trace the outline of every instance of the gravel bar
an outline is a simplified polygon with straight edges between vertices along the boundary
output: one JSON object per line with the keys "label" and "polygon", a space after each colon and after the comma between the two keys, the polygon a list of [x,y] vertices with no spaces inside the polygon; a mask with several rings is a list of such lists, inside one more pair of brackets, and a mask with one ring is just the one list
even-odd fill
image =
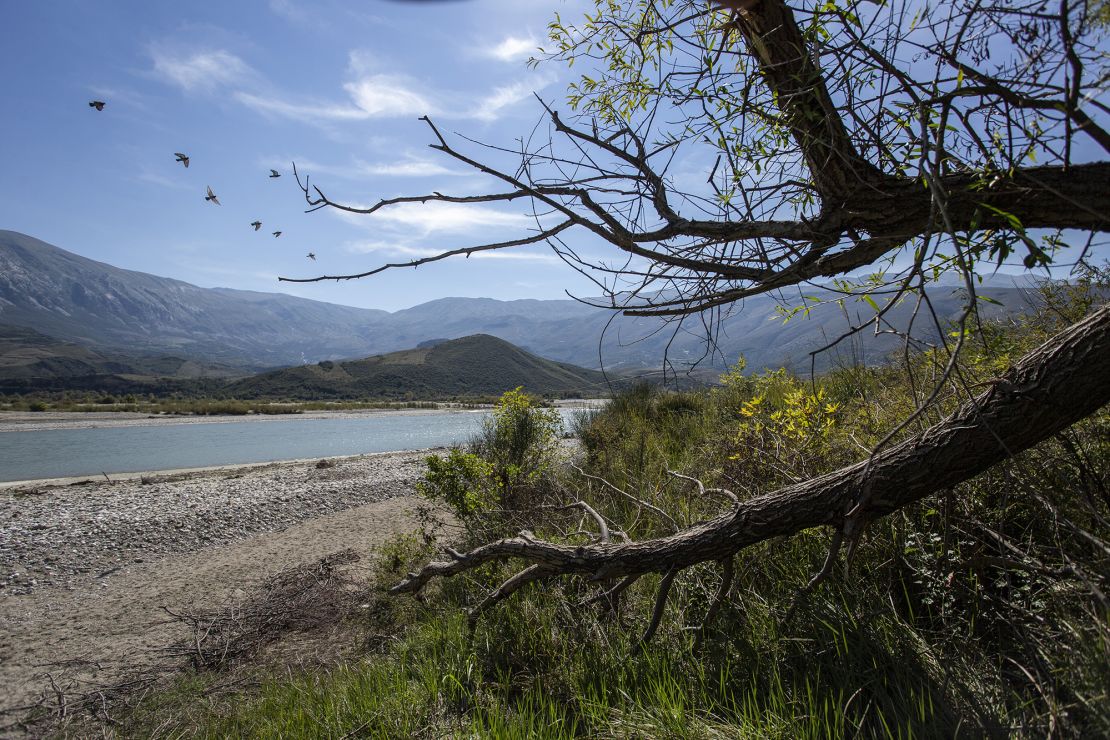
{"label": "gravel bar", "polygon": [[424,470],[428,450],[372,454],[317,461],[299,461],[181,473],[135,474],[123,480],[79,480],[66,485],[39,482],[11,485],[0,490],[0,596],[28,594],[41,587],[64,587],[106,576],[128,565],[233,542],[257,534],[279,531],[308,520],[401,495],[411,495]]}

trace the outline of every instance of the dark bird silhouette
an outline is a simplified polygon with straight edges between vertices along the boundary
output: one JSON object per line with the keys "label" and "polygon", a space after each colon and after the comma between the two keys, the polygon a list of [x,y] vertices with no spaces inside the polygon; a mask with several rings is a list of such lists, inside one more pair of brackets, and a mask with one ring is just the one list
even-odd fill
{"label": "dark bird silhouette", "polygon": [[190,157],[183,153],[179,152],[175,152],[176,161],[182,163],[186,169],[189,167]]}
{"label": "dark bird silhouette", "polygon": [[277,178],[281,176],[281,174],[276,170],[271,168],[269,177],[272,178]]}
{"label": "dark bird silhouette", "polygon": [[281,236],[283,232],[281,231],[275,231],[271,234],[276,238]]}
{"label": "dark bird silhouette", "polygon": [[262,225],[262,222],[257,220],[249,224],[255,229],[253,230],[258,231]]}
{"label": "dark bird silhouette", "polygon": [[309,252],[306,256],[310,259],[314,261],[316,261],[316,256],[313,252]]}
{"label": "dark bird silhouette", "polygon": [[98,111],[102,111],[106,104],[104,101],[94,100],[88,103],[89,107],[95,108]]}
{"label": "dark bird silhouette", "polygon": [[205,198],[206,201],[210,201],[216,205],[220,205],[217,197],[210,186],[207,186],[207,195]]}

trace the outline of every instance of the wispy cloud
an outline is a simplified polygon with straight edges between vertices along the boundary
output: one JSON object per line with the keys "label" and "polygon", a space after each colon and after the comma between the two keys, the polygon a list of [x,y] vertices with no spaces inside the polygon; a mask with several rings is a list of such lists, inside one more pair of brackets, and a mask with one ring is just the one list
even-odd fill
{"label": "wispy cloud", "polygon": [[154,172],[148,171],[143,171],[135,175],[135,179],[142,182],[156,185],[172,189],[185,191],[194,189],[194,187],[173,179],[167,178]]}
{"label": "wispy cloud", "polygon": [[470,110],[465,116],[484,121],[493,121],[498,119],[503,110],[512,106],[531,96],[533,92],[543,88],[548,84],[550,80],[539,80],[528,82],[519,82],[497,88],[490,94],[482,98],[475,107]]}
{"label": "wispy cloud", "polygon": [[[441,254],[444,250],[425,247],[415,247],[408,244],[394,241],[369,240],[347,242],[344,246],[350,253],[379,255],[383,260],[401,257],[416,260]],[[507,248],[503,249],[476,252],[469,256],[473,259],[513,261],[549,263],[561,262],[558,257],[549,253],[524,250],[520,248]]]}
{"label": "wispy cloud", "polygon": [[258,159],[260,166],[269,167],[290,162],[296,162],[300,172],[314,176],[325,175],[354,180],[362,180],[374,176],[397,177],[434,177],[438,176],[461,177],[471,176],[471,173],[450,169],[431,159],[412,155],[408,155],[400,159],[381,162],[371,162],[356,158],[347,163],[338,165],[321,163],[304,157],[281,157],[269,156]]}
{"label": "wispy cloud", "polygon": [[398,117],[406,117],[437,113],[439,109],[418,90],[420,85],[404,76],[377,74],[343,85],[350,98],[349,102],[340,103],[319,101],[291,102],[274,95],[265,95],[239,90],[234,95],[235,100],[260,113],[274,115],[309,123],[351,121]]}
{"label": "wispy cloud", "polygon": [[389,228],[394,229],[408,237],[413,235],[424,237],[434,234],[465,233],[494,228],[509,228],[522,230],[535,223],[529,217],[519,214],[509,213],[485,206],[436,202],[423,203],[403,203],[385,208],[367,216],[338,212],[339,216],[352,223],[371,229]]}
{"label": "wispy cloud", "polygon": [[318,20],[318,15],[309,12],[304,8],[292,0],[269,0],[268,6],[271,12],[285,19],[290,22],[298,25]]}
{"label": "wispy cloud", "polygon": [[[189,92],[223,92],[239,103],[262,115],[279,117],[316,125],[429,115],[457,119],[496,120],[509,108],[527,98],[533,90],[541,89],[552,81],[552,76],[540,76],[498,87],[487,95],[477,96],[470,92],[444,90],[407,75],[381,72],[373,55],[361,50],[351,51],[348,64],[349,80],[341,85],[347,99],[300,98],[286,94],[270,84],[240,57],[225,49],[181,51],[155,44],[150,50],[155,77]],[[408,174],[435,174],[425,169],[410,167]],[[392,174],[407,174],[399,169]]]}
{"label": "wispy cloud", "polygon": [[417,177],[436,176],[465,176],[470,174],[449,169],[433,161],[426,159],[411,158],[392,162],[365,165],[368,174],[383,176]]}
{"label": "wispy cloud", "polygon": [[421,87],[416,81],[399,75],[376,74],[343,85],[357,107],[365,112],[367,118],[394,116],[423,115],[437,112],[437,108],[417,90]]}
{"label": "wispy cloud", "polygon": [[158,77],[187,91],[209,91],[222,87],[239,87],[245,85],[256,75],[253,69],[239,57],[225,50],[211,50],[187,52],[175,52],[155,45],[150,51],[153,62],[153,73]]}
{"label": "wispy cloud", "polygon": [[110,101],[113,106],[120,104],[128,105],[141,110],[147,110],[148,107],[141,94],[130,88],[109,87],[96,85],[88,88],[94,97],[101,100]]}
{"label": "wispy cloud", "polygon": [[292,103],[270,95],[266,96],[244,91],[238,91],[233,94],[235,100],[261,114],[276,115],[290,119],[313,122],[326,121],[361,120],[366,118],[365,112],[354,107],[317,102]]}
{"label": "wispy cloud", "polygon": [[524,37],[508,36],[497,44],[491,47],[483,47],[480,53],[484,56],[506,62],[512,62],[525,59],[538,51],[539,41],[533,36],[529,35]]}

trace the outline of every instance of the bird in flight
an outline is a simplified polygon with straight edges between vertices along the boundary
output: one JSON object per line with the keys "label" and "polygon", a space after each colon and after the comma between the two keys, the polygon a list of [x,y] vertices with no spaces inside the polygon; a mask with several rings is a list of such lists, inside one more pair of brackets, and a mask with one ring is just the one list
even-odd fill
{"label": "bird in flight", "polygon": [[175,152],[176,161],[182,163],[186,169],[189,167],[190,157],[183,153],[179,152]]}
{"label": "bird in flight", "polygon": [[276,170],[271,168],[269,177],[272,178],[277,178],[281,176],[281,174]]}
{"label": "bird in flight", "polygon": [[261,221],[256,220],[250,224],[254,229],[256,232],[260,229],[262,225]]}
{"label": "bird in flight", "polygon": [[106,104],[104,101],[94,100],[88,103],[89,107],[95,108],[98,111],[102,111]]}
{"label": "bird in flight", "polygon": [[281,236],[283,232],[281,231],[275,231],[271,234],[276,238]]}
{"label": "bird in flight", "polygon": [[308,258],[314,261],[316,261],[316,256],[313,252],[309,252],[306,256]]}
{"label": "bird in flight", "polygon": [[217,197],[213,191],[210,186],[207,186],[207,195],[205,198],[206,201],[210,201],[216,205],[220,205]]}

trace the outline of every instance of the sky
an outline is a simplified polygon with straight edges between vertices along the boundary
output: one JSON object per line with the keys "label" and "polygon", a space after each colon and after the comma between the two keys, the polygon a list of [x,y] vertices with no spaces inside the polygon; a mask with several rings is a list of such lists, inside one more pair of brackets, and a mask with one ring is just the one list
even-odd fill
{"label": "sky", "polygon": [[[1,141],[0,228],[20,231],[91,259],[199,285],[282,292],[337,303],[394,311],[440,297],[563,298],[566,290],[590,296],[592,287],[542,246],[456,259],[351,282],[293,285],[276,278],[351,273],[452,248],[523,236],[533,227],[519,206],[411,205],[361,217],[328,210],[309,214],[291,171],[292,161],[333,199],[363,206],[384,198],[433,192],[472,194],[490,186],[489,179],[427,148],[435,138],[419,117],[428,114],[440,129],[507,146],[534,126],[542,111],[533,93],[564,108],[564,91],[572,73],[556,61],[530,70],[526,60],[544,44],[552,13],[581,14],[582,0],[482,0],[430,3],[377,0],[259,0],[168,2],[141,0],[53,0],[29,3],[1,0],[0,59],[4,112]],[[219,207],[204,201],[208,185],[220,199]],[[188,170],[175,161],[175,151],[190,155]],[[92,99],[107,103],[101,112],[87,106]]]}
{"label": "sky", "polygon": [[[556,12],[576,20],[592,4],[587,0],[472,0],[465,2],[398,2],[391,0],[259,0],[163,2],[144,0],[0,0],[0,89],[6,113],[0,123],[0,228],[17,230],[97,261],[201,285],[287,293],[335,303],[394,311],[446,296],[546,299],[596,295],[599,291],[542,245],[478,254],[343,283],[290,284],[276,279],[355,273],[456,248],[529,236],[536,227],[522,204],[408,204],[365,216],[326,210],[308,214],[290,164],[336,201],[365,206],[386,198],[435,192],[464,195],[498,190],[491,179],[428,148],[435,136],[418,117],[428,115],[453,142],[476,151],[453,134],[510,148],[543,117],[537,95],[565,112],[565,86],[583,70],[548,61],[532,69],[526,61],[546,43],[546,26]],[[565,231],[570,247],[589,257],[588,234]],[[175,161],[175,151],[190,155],[188,170]],[[220,199],[219,207],[204,200],[209,185]],[[704,166],[697,166],[686,179],[704,181]],[[103,112],[88,107],[90,99],[106,102]]]}

